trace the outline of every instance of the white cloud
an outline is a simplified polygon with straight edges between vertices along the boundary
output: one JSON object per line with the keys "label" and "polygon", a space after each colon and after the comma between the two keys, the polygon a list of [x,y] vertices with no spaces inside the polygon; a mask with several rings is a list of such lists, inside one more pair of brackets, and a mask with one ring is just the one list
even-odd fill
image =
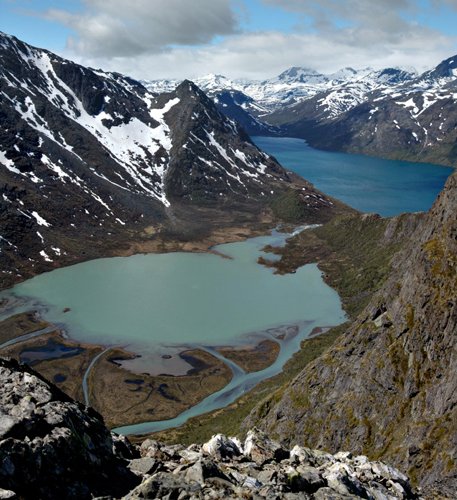
{"label": "white cloud", "polygon": [[457,10],[457,0],[432,0],[433,6],[436,8],[438,8],[444,5],[452,8],[455,10]]}
{"label": "white cloud", "polygon": [[[415,0],[261,0],[265,3],[293,12],[301,28],[290,34],[277,31],[237,33],[237,21],[234,12],[235,0],[110,0],[84,0],[84,10],[76,14],[61,10],[48,11],[47,16],[72,28],[77,36],[69,42],[66,55],[84,64],[125,73],[139,79],[174,78],[193,78],[209,73],[220,73],[230,77],[269,78],[292,66],[305,66],[326,72],[334,71],[345,66],[359,67],[413,66],[420,70],[433,66],[457,52],[456,39],[414,21],[415,16],[420,10]],[[457,0],[430,0],[437,6],[457,7]],[[213,38],[221,34],[216,43]],[[243,0],[237,0],[239,8]]]}
{"label": "white cloud", "polygon": [[[450,40],[444,36],[433,33],[395,38],[388,43],[378,44],[358,44],[356,40],[361,34],[336,35],[332,38],[326,38],[316,34],[298,34],[288,35],[276,32],[243,34],[229,37],[220,44],[195,48],[175,48],[169,51],[152,55],[140,55],[134,59],[118,58],[107,60],[83,58],[80,62],[89,65],[122,72],[139,79],[180,78],[193,78],[209,73],[220,73],[232,78],[243,77],[262,79],[274,76],[291,66],[305,66],[325,72],[332,72],[342,67],[351,66],[357,68],[371,66],[375,68],[394,66],[413,66],[420,70],[435,66],[443,59],[449,57],[455,49]],[[367,41],[372,35],[365,33]]]}
{"label": "white cloud", "polygon": [[[415,15],[426,10],[424,6],[419,7],[417,1],[412,0],[261,0],[266,4],[295,12],[299,19],[311,20],[314,31],[320,35],[336,42],[340,41],[345,44],[357,46],[368,45],[374,49],[385,45],[389,50],[393,44],[401,47],[408,38],[417,39],[422,37],[425,45],[434,36],[442,38],[440,33],[416,21]],[[432,0],[437,7],[447,4],[457,4],[457,0]]]}
{"label": "white cloud", "polygon": [[88,57],[129,57],[162,51],[173,45],[191,45],[209,43],[216,35],[226,35],[236,32],[236,20],[230,4],[230,0],[129,0],[84,0],[84,10],[79,13],[73,13],[60,9],[51,9],[44,14],[47,19],[59,22],[69,27],[76,33],[76,37],[68,39],[68,47],[76,53]]}

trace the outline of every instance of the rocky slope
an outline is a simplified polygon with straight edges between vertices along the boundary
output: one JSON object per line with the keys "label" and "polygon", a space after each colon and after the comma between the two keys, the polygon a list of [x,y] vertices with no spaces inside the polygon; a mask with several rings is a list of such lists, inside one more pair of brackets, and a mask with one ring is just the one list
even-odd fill
{"label": "rocky slope", "polygon": [[0,359],[0,498],[20,499],[89,499],[94,497],[135,499],[148,498],[210,499],[215,498],[300,498],[304,499],[383,498],[396,499],[417,498],[406,476],[381,462],[371,462],[364,456],[355,456],[342,452],[335,455],[298,446],[288,449],[282,447],[257,430],[249,432],[244,442],[218,435],[203,445],[192,445],[186,448],[180,445],[167,446],[151,440],[144,441],[140,448],[131,445],[125,438],[109,433],[98,413],[73,401],[29,368],[8,360]]}
{"label": "rocky slope", "polygon": [[428,492],[430,498],[453,498],[457,489],[456,451],[457,447],[457,386],[455,375],[457,367],[457,309],[456,305],[457,271],[457,174],[453,174],[432,208],[413,233],[410,244],[393,259],[393,273],[341,340],[324,355],[308,366],[295,380],[263,402],[251,415],[245,425],[259,425],[284,443],[294,442],[299,435],[305,443],[332,451],[342,448],[348,448],[371,457],[390,461],[407,473]]}
{"label": "rocky slope", "polygon": [[[88,69],[21,42],[13,37],[0,33],[0,195],[0,288],[35,273],[76,261],[127,251],[134,242],[148,240],[164,228],[183,238],[199,237],[213,226],[260,220],[274,198],[289,189],[313,190],[311,185],[284,170],[274,159],[258,150],[239,126],[219,112],[212,101],[191,82],[185,81],[171,92],[158,95],[152,93],[139,83],[121,75]],[[313,209],[312,218],[327,217],[333,205],[320,194]]]}

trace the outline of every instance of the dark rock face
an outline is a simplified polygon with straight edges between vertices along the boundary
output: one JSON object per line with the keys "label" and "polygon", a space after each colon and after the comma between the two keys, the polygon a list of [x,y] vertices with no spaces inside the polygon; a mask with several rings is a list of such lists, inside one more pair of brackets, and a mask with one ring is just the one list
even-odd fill
{"label": "dark rock face", "polygon": [[[212,223],[222,220],[229,208],[241,218],[257,220],[276,196],[289,189],[312,188],[309,184],[282,169],[274,159],[258,150],[239,126],[219,112],[214,103],[190,82],[184,82],[172,92],[159,95],[150,92],[138,82],[118,74],[89,69],[65,60],[47,51],[34,48],[0,32],[0,222],[2,229],[0,240],[0,288],[31,275],[82,260],[113,254],[139,240],[137,236],[152,227],[154,233],[178,225],[208,227],[208,220],[200,220],[202,207],[212,210]],[[323,212],[329,212],[330,204],[322,203]]]}
{"label": "dark rock face", "polygon": [[92,494],[120,496],[126,493],[139,482],[136,476],[126,468],[127,460],[135,457],[135,450],[121,439],[113,437],[106,428],[101,417],[93,410],[85,408],[72,400],[29,368],[8,360],[0,359],[0,484],[3,489],[13,490],[20,498],[53,499],[72,498],[77,499],[92,498]]}
{"label": "dark rock face", "polygon": [[287,387],[277,403],[264,404],[253,412],[246,423],[247,427],[257,424],[286,443],[295,442],[297,436],[308,445],[323,447],[332,451],[347,448],[392,462],[430,493],[434,492],[439,498],[453,498],[457,489],[457,472],[455,451],[457,446],[457,381],[455,375],[457,368],[456,344],[457,320],[456,294],[457,284],[457,175],[453,174],[431,210],[418,226],[405,250],[394,258],[394,272],[339,343],[323,356],[311,364]]}
{"label": "dark rock face", "polygon": [[349,453],[330,454],[297,446],[290,450],[283,447],[258,430],[249,431],[245,442],[218,434],[204,445],[166,445],[150,439],[144,441],[139,448],[131,445],[126,438],[109,433],[97,413],[73,401],[29,368],[0,358],[0,498],[45,499],[89,499],[95,497],[137,499],[178,498],[182,499],[239,498],[375,498],[412,499],[417,497],[410,484],[408,478],[395,469],[379,462],[369,462],[365,456],[354,457]]}

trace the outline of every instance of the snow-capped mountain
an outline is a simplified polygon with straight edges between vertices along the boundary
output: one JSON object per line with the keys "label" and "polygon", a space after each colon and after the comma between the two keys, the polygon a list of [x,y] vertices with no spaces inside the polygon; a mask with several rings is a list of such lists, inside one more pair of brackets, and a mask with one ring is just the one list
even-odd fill
{"label": "snow-capped mountain", "polygon": [[[371,90],[382,85],[389,85],[410,80],[416,76],[416,72],[397,68],[390,68],[376,71],[370,68],[355,70],[351,68],[344,68],[332,74],[323,74],[309,68],[291,67],[276,77],[262,81],[236,79],[232,80],[220,75],[209,75],[193,80],[201,89],[210,95],[216,95],[223,91],[231,90],[241,92],[256,103],[257,109],[252,110],[260,116],[282,107],[296,103],[320,93],[330,91],[341,86],[356,85]],[[156,92],[167,91],[174,88],[180,82],[176,80],[157,80],[144,82],[149,89]]]}
{"label": "snow-capped mountain", "polygon": [[379,74],[378,80],[386,83],[373,88],[369,86],[358,94],[354,85],[347,85],[326,93],[319,94],[296,105],[278,111],[267,117],[268,121],[281,129],[284,134],[304,138],[312,145],[318,148],[354,152],[392,158],[434,162],[455,166],[457,159],[457,55],[440,63],[437,67],[414,78],[405,80],[404,75],[385,70]]}
{"label": "snow-capped mountain", "polygon": [[[228,206],[245,219],[255,220],[274,199],[289,189],[313,189],[307,182],[287,172],[274,160],[256,147],[237,123],[220,113],[212,101],[191,82],[183,81],[171,92],[155,94],[136,81],[122,75],[89,69],[23,43],[11,36],[0,34],[0,113],[2,124],[0,131],[0,241],[1,279],[11,282],[37,270],[43,270],[76,260],[119,252],[120,247],[127,249],[147,235],[156,234],[163,228],[184,231],[208,231],[215,219],[227,219],[225,212]],[[314,214],[331,205],[321,196],[312,208]],[[202,212],[202,207],[213,212],[210,218]]]}
{"label": "snow-capped mountain", "polygon": [[437,89],[451,85],[455,85],[457,77],[457,55],[443,61],[437,66],[431,70],[425,72],[411,82],[411,87],[417,90],[425,90]]}
{"label": "snow-capped mountain", "polygon": [[340,73],[352,75],[346,80],[338,81],[336,76],[341,72],[330,75],[333,79],[323,89],[293,105],[283,106],[264,118],[269,123],[278,127],[288,126],[302,120],[309,122],[312,127],[314,122],[334,119],[369,99],[370,92],[379,91],[387,91],[400,84],[407,84],[412,80],[416,73],[399,68],[388,68],[381,70],[366,69],[357,73],[349,67]]}
{"label": "snow-capped mountain", "polygon": [[[415,71],[398,68],[389,68],[382,70],[344,68],[332,74],[323,74],[308,68],[292,67],[275,77],[264,81],[244,80],[232,80],[220,75],[208,75],[196,79],[195,83],[215,101],[221,111],[231,118],[238,120],[250,135],[264,135],[279,134],[280,132],[270,125],[276,124],[276,118],[270,119],[269,115],[276,112],[281,114],[287,109],[316,97],[312,104],[317,114],[333,117],[348,110],[363,101],[367,93],[379,88],[412,80],[416,75]],[[144,83],[147,88],[154,92],[170,91],[179,84],[179,80],[158,80]],[[307,102],[304,109],[309,110],[311,104]]]}

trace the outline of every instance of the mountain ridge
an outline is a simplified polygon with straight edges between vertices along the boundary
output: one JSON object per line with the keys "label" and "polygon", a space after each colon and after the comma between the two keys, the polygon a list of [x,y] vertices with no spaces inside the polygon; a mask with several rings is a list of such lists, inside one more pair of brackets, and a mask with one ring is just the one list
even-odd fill
{"label": "mountain ridge", "polygon": [[[264,219],[272,224],[271,202],[287,190],[309,190],[317,193],[311,184],[282,168],[277,161],[257,148],[238,124],[221,113],[207,96],[191,82],[185,81],[170,93],[153,94],[140,83],[122,75],[89,69],[28,45],[11,36],[0,35],[0,116],[4,125],[0,133],[0,217],[2,228],[0,244],[2,268],[0,279],[2,288],[39,272],[91,258],[130,253],[136,248],[159,248],[161,239],[201,240],[216,228],[249,224],[260,227]],[[310,219],[327,218],[337,203],[320,194],[315,205],[307,207]],[[226,214],[229,207],[232,211],[231,218]]]}

